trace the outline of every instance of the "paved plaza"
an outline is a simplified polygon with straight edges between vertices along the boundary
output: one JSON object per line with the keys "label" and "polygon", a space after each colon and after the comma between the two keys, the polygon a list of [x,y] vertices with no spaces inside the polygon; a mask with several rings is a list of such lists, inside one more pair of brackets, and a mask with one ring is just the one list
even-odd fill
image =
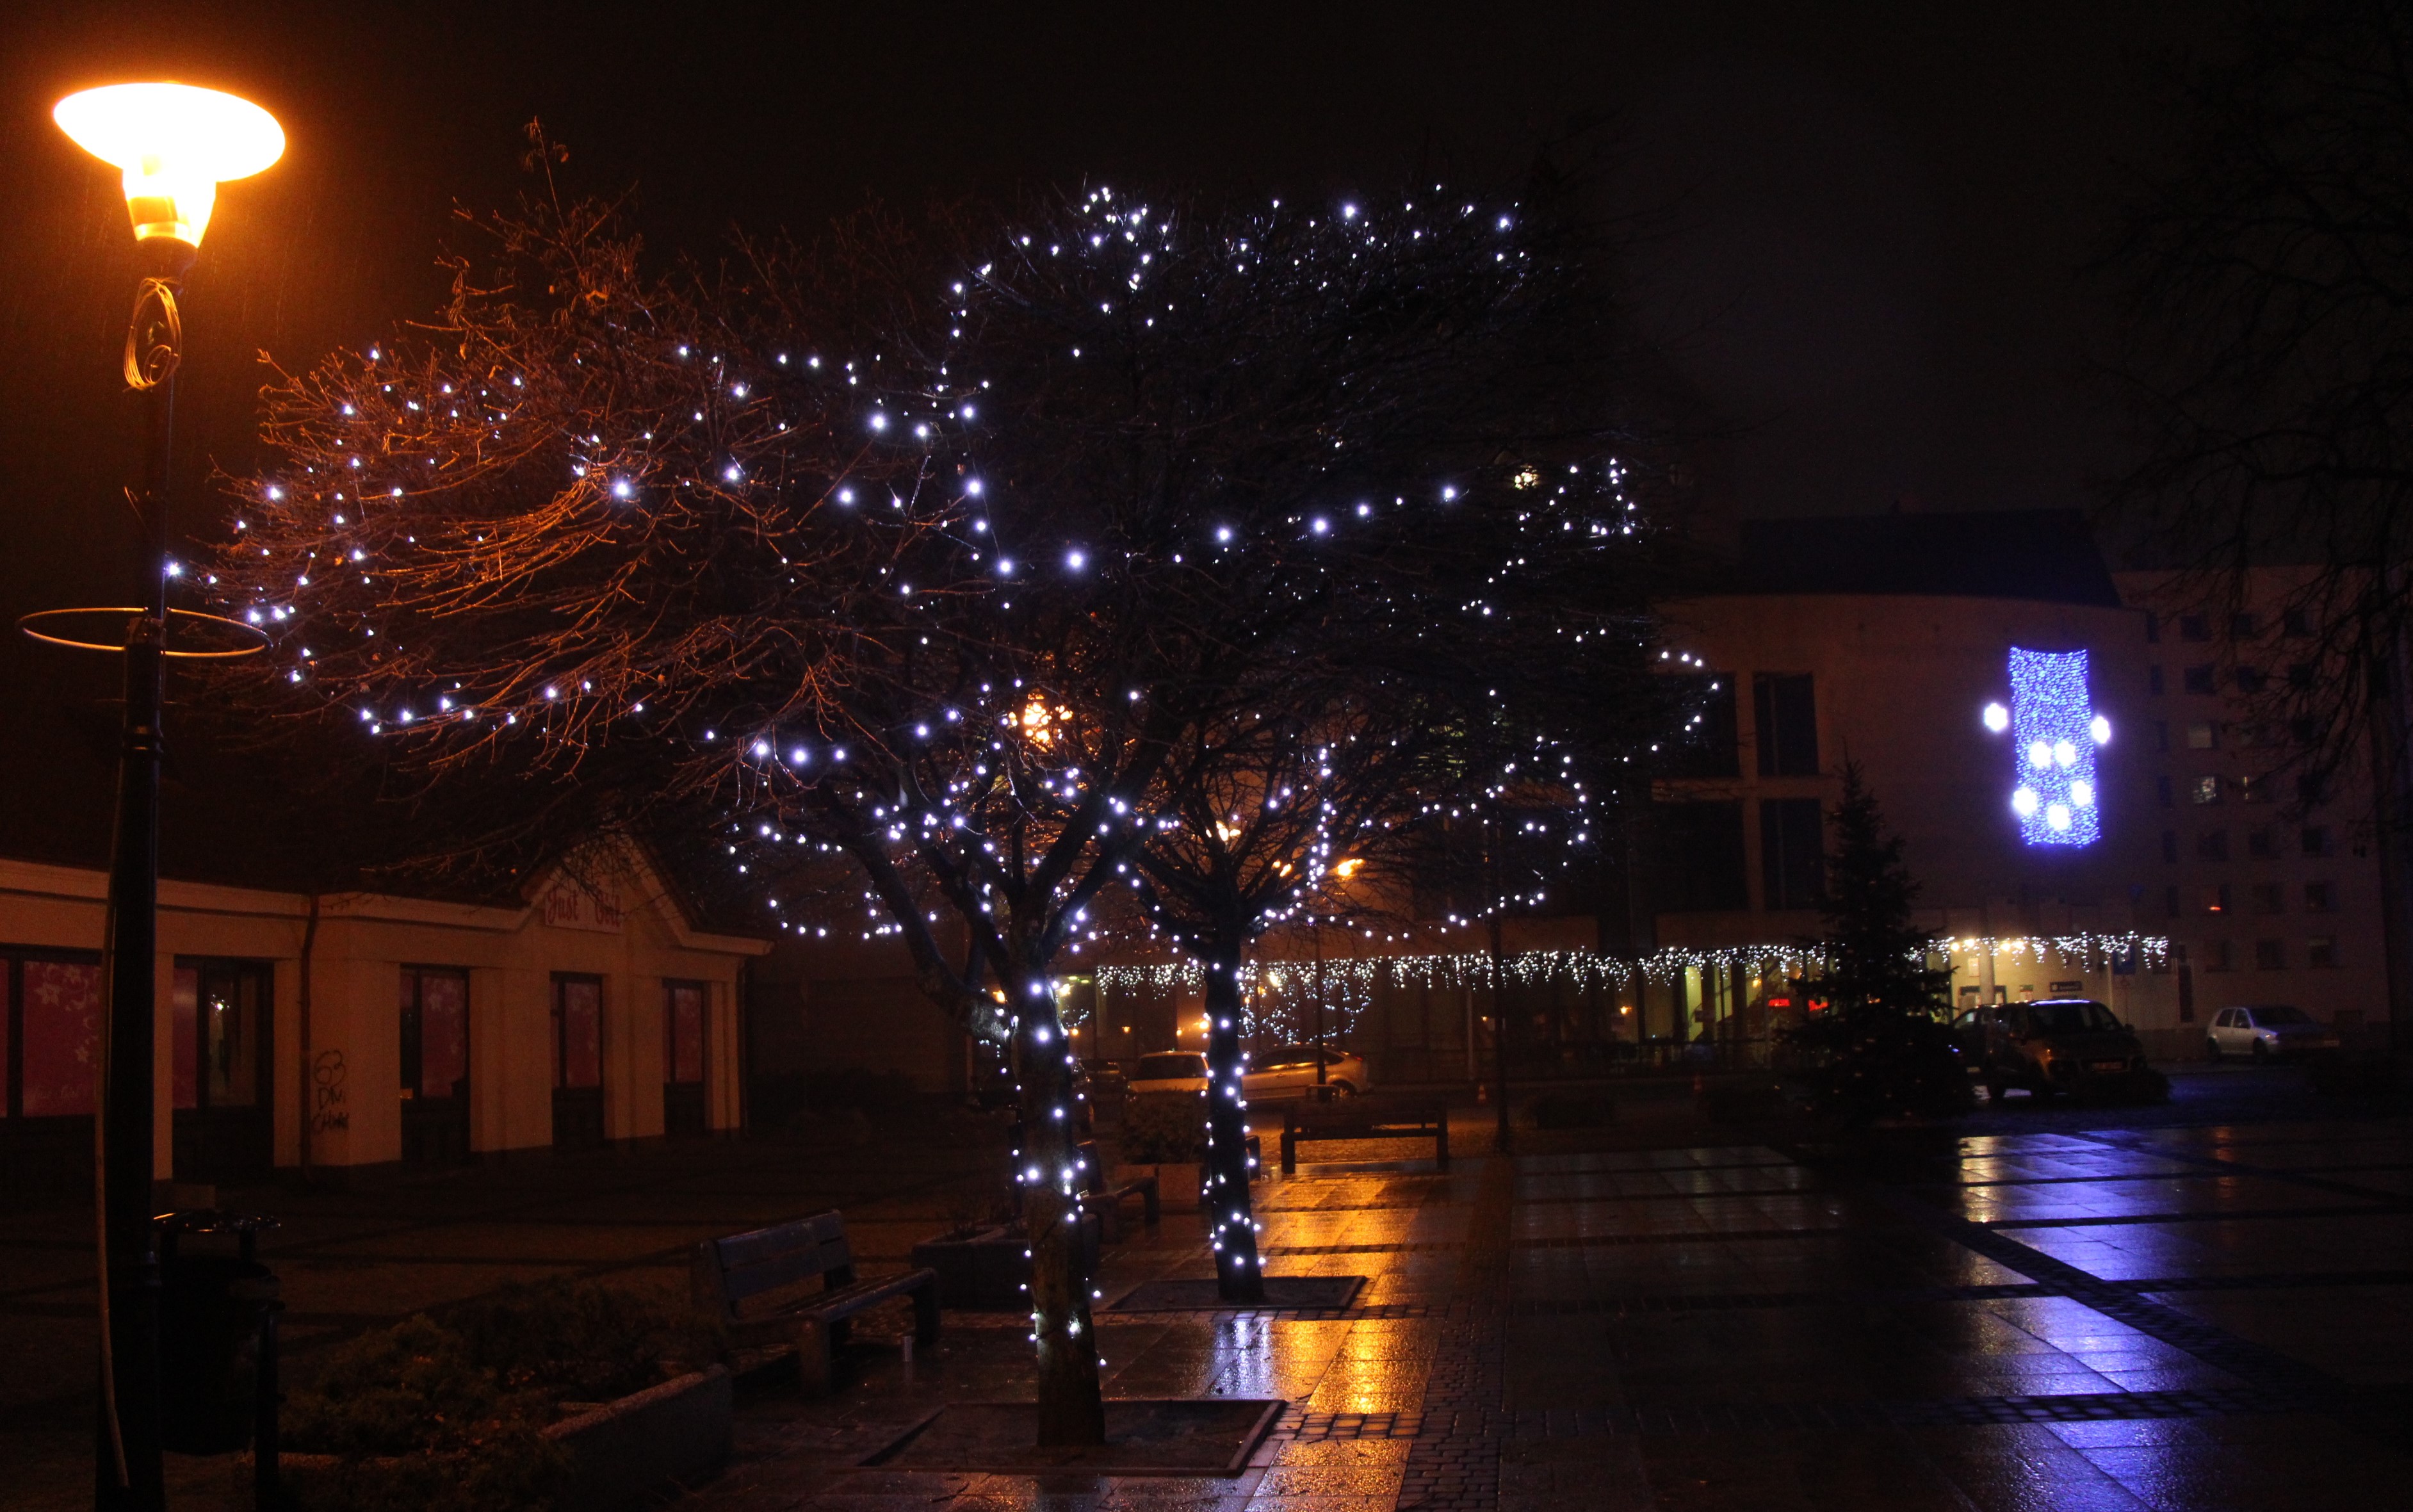
{"label": "paved plaza", "polygon": [[[1847,1158],[1776,1134],[1754,1140],[1679,1119],[1593,1134],[1526,1134],[1515,1158],[1491,1157],[1479,1109],[1461,1109],[1453,1169],[1363,1146],[1260,1189],[1269,1270],[1368,1278],[1345,1312],[1117,1314],[1110,1304],[1145,1280],[1209,1273],[1195,1217],[1173,1214],[1108,1252],[1100,1333],[1112,1395],[1276,1397],[1289,1403],[1247,1471],[1233,1478],[1039,1477],[855,1469],[942,1402],[1028,1399],[1028,1345],[1015,1317],[951,1312],[940,1345],[904,1358],[903,1314],[873,1317],[843,1357],[834,1396],[807,1401],[774,1374],[741,1394],[737,1461],[681,1505],[697,1512],[1208,1508],[1384,1512],[1391,1508],[1976,1509],[2412,1508],[2413,1123],[2299,1104],[2227,1118],[2184,1080],[2175,1106],[2143,1115],[2011,1107],[1944,1134],[1903,1134]],[[751,1146],[337,1197],[315,1193],[276,1242],[305,1363],[311,1339],[534,1275],[570,1270],[677,1291],[691,1239],[824,1205],[845,1208],[873,1269],[899,1267],[988,1154],[939,1140],[874,1152]],[[0,1307],[12,1355],[58,1369],[8,1374],[4,1459],[35,1471],[0,1490],[6,1506],[78,1505],[89,1398],[71,1377],[89,1322],[70,1278],[85,1263],[67,1231],[0,1248],[10,1282]],[[205,1476],[180,1467],[200,1505]]]}

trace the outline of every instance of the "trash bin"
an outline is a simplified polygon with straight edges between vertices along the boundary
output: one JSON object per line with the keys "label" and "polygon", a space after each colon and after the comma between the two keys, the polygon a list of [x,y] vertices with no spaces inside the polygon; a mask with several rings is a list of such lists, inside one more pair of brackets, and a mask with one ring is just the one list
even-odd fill
{"label": "trash bin", "polygon": [[[161,1443],[166,1449],[194,1455],[231,1453],[250,1446],[263,1416],[262,1387],[274,1390],[274,1364],[267,1383],[261,1377],[263,1345],[273,1350],[272,1315],[279,1307],[277,1280],[255,1256],[256,1234],[275,1220],[206,1209],[168,1214],[158,1219],[160,1259],[160,1370]],[[235,1253],[191,1253],[184,1241],[202,1235],[233,1237]]]}

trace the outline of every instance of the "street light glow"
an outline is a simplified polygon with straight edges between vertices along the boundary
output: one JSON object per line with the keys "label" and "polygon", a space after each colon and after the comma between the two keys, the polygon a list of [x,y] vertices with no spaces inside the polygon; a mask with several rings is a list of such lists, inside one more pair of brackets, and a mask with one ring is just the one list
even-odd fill
{"label": "street light glow", "polygon": [[166,238],[199,246],[211,216],[217,184],[256,174],[278,161],[285,149],[285,135],[275,119],[262,108],[228,93],[171,82],[112,84],[69,95],[54,106],[53,120],[80,147],[120,170],[137,242]]}

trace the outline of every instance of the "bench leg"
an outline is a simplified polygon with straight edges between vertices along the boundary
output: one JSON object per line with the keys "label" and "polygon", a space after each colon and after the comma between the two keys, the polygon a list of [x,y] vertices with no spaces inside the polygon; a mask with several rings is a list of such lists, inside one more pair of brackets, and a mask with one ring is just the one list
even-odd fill
{"label": "bench leg", "polygon": [[931,1344],[937,1341],[940,1331],[940,1300],[938,1287],[934,1282],[925,1284],[911,1294],[915,1313],[914,1338],[918,1344]]}
{"label": "bench leg", "polygon": [[1158,1226],[1161,1217],[1161,1197],[1157,1180],[1152,1177],[1141,1189],[1142,1193],[1145,1223],[1150,1227]]}
{"label": "bench leg", "polygon": [[796,1357],[801,1388],[806,1395],[825,1395],[830,1389],[832,1371],[832,1342],[830,1330],[820,1319],[807,1318],[798,1321],[796,1342]]}
{"label": "bench leg", "polygon": [[1101,1222],[1101,1242],[1115,1243],[1119,1241],[1119,1199],[1110,1199],[1097,1209]]}
{"label": "bench leg", "polygon": [[1436,1134],[1436,1150],[1437,1165],[1445,1170],[1450,1164],[1448,1127],[1445,1117],[1440,1124]]}
{"label": "bench leg", "polygon": [[1295,1133],[1286,1128],[1281,1135],[1281,1169],[1285,1176],[1295,1175],[1296,1166]]}

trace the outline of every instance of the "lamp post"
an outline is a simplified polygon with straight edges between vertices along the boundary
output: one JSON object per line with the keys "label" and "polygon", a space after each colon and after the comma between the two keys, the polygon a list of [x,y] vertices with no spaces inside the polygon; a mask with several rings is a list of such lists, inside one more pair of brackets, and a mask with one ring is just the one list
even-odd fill
{"label": "lamp post", "polygon": [[174,385],[183,338],[178,297],[210,220],[218,183],[259,172],[283,155],[284,133],[268,111],[230,95],[180,83],[115,84],[70,95],[54,107],[54,121],[78,145],[120,170],[141,268],[124,358],[124,379],[143,398],[146,436],[141,487],[128,493],[141,523],[139,602],[130,607],[47,611],[20,621],[26,632],[55,645],[124,653],[126,676],[123,735],[104,944],[104,989],[108,1014],[97,1101],[96,1246],[101,1260],[101,1399],[96,1448],[96,1506],[155,1512],[164,1505],[160,1436],[158,1266],[153,1227],[157,819],[163,668],[168,658],[244,655],[265,643],[214,648],[172,645],[169,627],[179,619],[224,628],[233,622],[168,607],[170,471]]}

